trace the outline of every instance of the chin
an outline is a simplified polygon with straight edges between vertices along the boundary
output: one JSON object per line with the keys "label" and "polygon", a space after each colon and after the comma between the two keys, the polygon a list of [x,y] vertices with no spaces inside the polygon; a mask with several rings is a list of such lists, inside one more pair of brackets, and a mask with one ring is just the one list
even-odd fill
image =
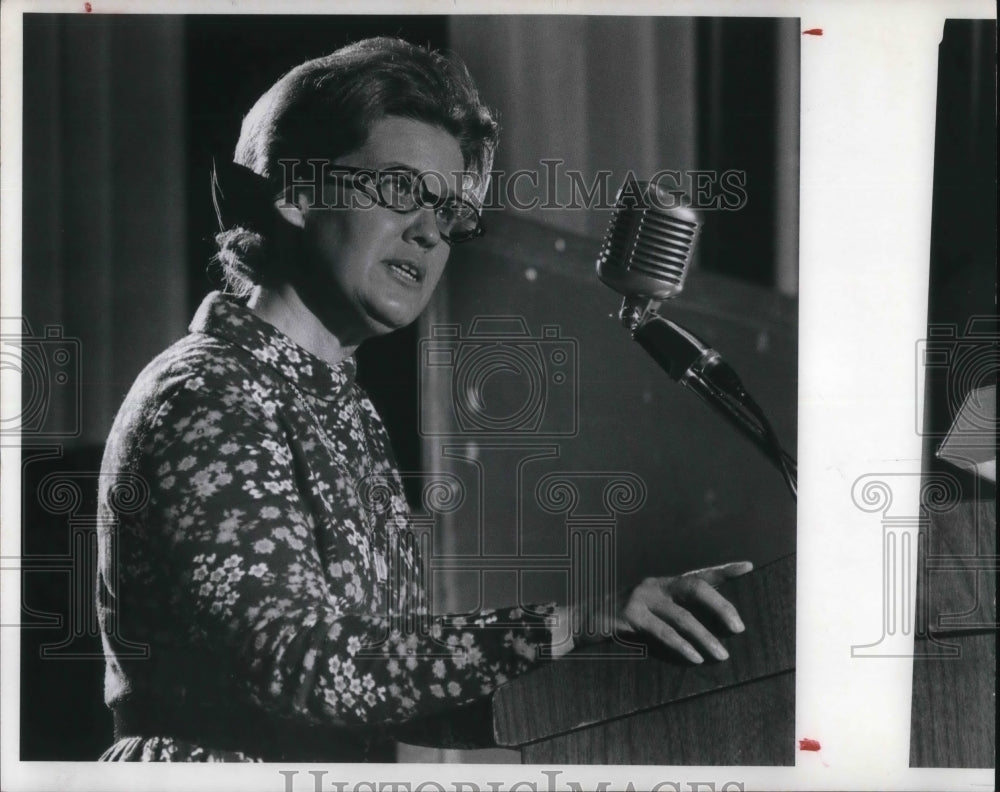
{"label": "chin", "polygon": [[393,310],[380,310],[374,306],[366,306],[365,314],[368,326],[373,335],[384,335],[408,326],[419,318],[420,312]]}

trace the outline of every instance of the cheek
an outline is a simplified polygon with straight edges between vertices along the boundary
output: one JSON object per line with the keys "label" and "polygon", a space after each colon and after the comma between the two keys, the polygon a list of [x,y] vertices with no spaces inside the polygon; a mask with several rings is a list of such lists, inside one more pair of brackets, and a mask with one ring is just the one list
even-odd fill
{"label": "cheek", "polygon": [[311,224],[307,224],[304,230],[306,242],[313,260],[328,261],[336,260],[339,252],[345,248],[345,234],[341,224],[333,215],[325,215],[316,220]]}
{"label": "cheek", "polygon": [[331,239],[332,244],[339,245],[339,257],[350,261],[354,267],[368,266],[389,255],[401,237],[404,225],[403,216],[383,210],[360,210],[346,217],[339,226]]}
{"label": "cheek", "polygon": [[322,263],[335,278],[341,279],[365,267],[374,255],[375,242],[376,236],[355,219],[348,216],[332,213],[306,229],[308,242],[313,259]]}

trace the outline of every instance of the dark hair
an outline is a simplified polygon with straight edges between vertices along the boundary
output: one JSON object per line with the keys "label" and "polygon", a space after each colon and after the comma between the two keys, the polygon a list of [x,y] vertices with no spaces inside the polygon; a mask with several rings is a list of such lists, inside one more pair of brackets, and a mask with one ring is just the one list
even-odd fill
{"label": "dark hair", "polygon": [[[458,141],[466,170],[477,175],[484,190],[498,137],[498,125],[481,100],[465,65],[454,55],[431,51],[396,38],[379,37],[363,40],[293,68],[260,97],[244,119],[234,156],[239,176],[227,180],[228,164],[220,170],[218,194],[225,194],[226,212],[219,212],[220,232],[216,236],[217,256],[231,290],[245,293],[256,283],[270,282],[281,274],[269,271],[269,238],[278,233],[277,214],[269,202],[281,194],[283,169],[278,162],[299,162],[307,174],[309,159],[333,160],[360,148],[366,142],[372,125],[385,116],[398,116],[441,127]],[[248,184],[248,177],[260,184]]]}

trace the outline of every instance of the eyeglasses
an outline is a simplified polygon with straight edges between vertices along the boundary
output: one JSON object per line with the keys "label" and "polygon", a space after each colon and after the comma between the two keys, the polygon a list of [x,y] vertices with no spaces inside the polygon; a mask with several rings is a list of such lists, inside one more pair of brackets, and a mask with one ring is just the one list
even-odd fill
{"label": "eyeglasses", "polygon": [[468,241],[484,234],[485,230],[480,213],[472,204],[454,195],[440,194],[432,188],[431,183],[439,184],[444,192],[443,177],[432,173],[417,173],[401,169],[377,170],[336,165],[330,166],[325,175],[325,179],[345,183],[362,192],[378,205],[402,214],[408,213],[420,208],[433,208],[438,229],[443,239],[452,244]]}

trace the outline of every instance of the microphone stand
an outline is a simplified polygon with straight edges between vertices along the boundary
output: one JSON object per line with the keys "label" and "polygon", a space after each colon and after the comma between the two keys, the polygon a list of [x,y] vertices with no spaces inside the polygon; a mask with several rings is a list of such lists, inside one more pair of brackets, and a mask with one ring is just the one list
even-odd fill
{"label": "microphone stand", "polygon": [[633,338],[664,370],[671,378],[693,391],[739,432],[756,445],[781,473],[793,497],[797,499],[797,468],[795,460],[784,451],[773,429],[760,408],[748,394],[736,373],[717,353],[688,331],[658,314],[660,301],[642,297],[625,297],[619,315],[624,325],[630,329]]}

